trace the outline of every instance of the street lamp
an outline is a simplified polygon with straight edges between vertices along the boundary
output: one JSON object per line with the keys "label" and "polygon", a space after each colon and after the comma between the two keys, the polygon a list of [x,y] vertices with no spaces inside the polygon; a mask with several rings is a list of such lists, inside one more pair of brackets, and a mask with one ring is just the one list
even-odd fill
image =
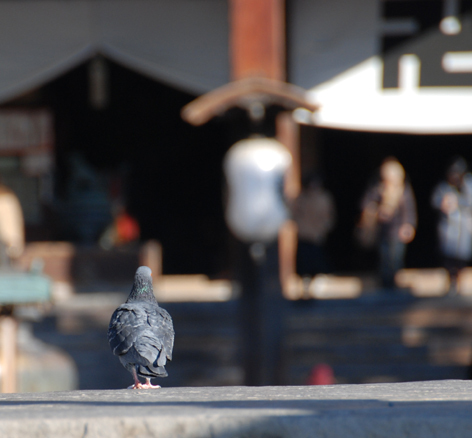
{"label": "street lamp", "polygon": [[283,183],[285,174],[292,161],[291,155],[284,145],[272,138],[256,136],[236,142],[228,151],[223,162],[228,191],[225,215],[228,227],[239,241],[239,281],[242,287],[241,306],[241,321],[243,344],[243,357],[245,373],[245,383],[249,385],[267,385],[280,383],[280,355],[283,321],[283,301],[279,279],[278,250],[277,240],[279,229],[289,216],[283,196]]}
{"label": "street lamp", "polygon": [[[225,214],[228,227],[236,237],[239,250],[239,259],[235,266],[242,290],[241,299],[241,319],[245,381],[246,385],[272,385],[282,382],[280,371],[280,349],[283,330],[283,312],[284,304],[279,276],[278,243],[278,230],[288,217],[283,194],[283,179],[292,161],[292,156],[283,144],[272,138],[255,136],[236,142],[228,151],[223,162],[228,191]],[[318,108],[307,101],[305,90],[281,81],[257,77],[250,77],[230,83],[199,97],[184,107],[181,113],[184,120],[196,126],[200,126],[216,116],[222,116],[230,109],[236,107],[246,110],[252,120],[259,121],[265,117],[265,108],[272,106],[292,110],[300,107],[314,112]]]}

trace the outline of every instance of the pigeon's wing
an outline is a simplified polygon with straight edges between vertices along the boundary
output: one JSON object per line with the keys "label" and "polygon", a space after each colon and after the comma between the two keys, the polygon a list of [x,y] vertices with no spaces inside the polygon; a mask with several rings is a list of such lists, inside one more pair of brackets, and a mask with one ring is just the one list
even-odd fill
{"label": "pigeon's wing", "polygon": [[172,360],[172,354],[174,343],[174,338],[175,334],[173,326],[173,322],[171,317],[168,312],[164,309],[159,307],[159,315],[161,330],[163,334],[162,340],[164,348],[165,356],[166,354],[167,359]]}
{"label": "pigeon's wing", "polygon": [[108,338],[113,354],[120,356],[126,354],[135,343],[140,330],[136,330],[140,326],[143,315],[139,310],[139,308],[127,304],[123,304],[116,309],[112,316],[108,330]]}
{"label": "pigeon's wing", "polygon": [[167,359],[172,360],[172,352],[174,340],[174,331],[171,317],[165,309],[153,305],[153,306],[146,306],[147,316],[147,328],[146,333],[148,336],[148,340],[152,345],[154,347],[159,349],[159,355],[157,363],[158,366],[164,366]]}

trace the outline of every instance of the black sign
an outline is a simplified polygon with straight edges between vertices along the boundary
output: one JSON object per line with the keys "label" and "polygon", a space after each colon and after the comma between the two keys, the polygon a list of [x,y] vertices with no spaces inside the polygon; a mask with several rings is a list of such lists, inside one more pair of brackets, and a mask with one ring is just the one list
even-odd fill
{"label": "black sign", "polygon": [[472,67],[463,69],[445,68],[443,64],[444,54],[452,52],[470,52],[472,65],[472,0],[388,0],[381,2],[381,11],[383,23],[381,34],[381,53],[384,61],[383,88],[399,88],[399,60],[403,55],[414,54],[419,58],[421,65],[419,87],[447,87],[472,86]]}

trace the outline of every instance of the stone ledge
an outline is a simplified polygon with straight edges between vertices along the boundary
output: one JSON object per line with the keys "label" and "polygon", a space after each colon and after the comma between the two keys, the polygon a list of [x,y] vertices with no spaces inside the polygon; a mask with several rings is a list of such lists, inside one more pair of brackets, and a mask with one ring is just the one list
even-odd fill
{"label": "stone ledge", "polygon": [[442,437],[470,437],[472,426],[472,381],[438,381],[384,384],[287,387],[234,387],[166,388],[158,390],[103,390],[23,394],[0,394],[0,436],[9,438],[24,437],[116,438],[149,437],[169,438],[232,437],[310,438],[405,437],[423,438]]}

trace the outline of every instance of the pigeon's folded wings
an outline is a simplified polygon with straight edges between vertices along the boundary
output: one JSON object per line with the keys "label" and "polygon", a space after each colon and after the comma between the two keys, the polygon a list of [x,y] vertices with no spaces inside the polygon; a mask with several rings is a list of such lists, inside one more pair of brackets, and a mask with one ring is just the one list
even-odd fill
{"label": "pigeon's folded wings", "polygon": [[174,332],[172,319],[168,312],[164,308],[159,308],[159,321],[160,331],[164,348],[165,356],[166,354],[167,359],[172,360],[172,353],[174,342]]}
{"label": "pigeon's folded wings", "polygon": [[166,362],[166,356],[162,354],[163,346],[161,341],[150,329],[145,329],[140,335],[136,341],[134,345],[136,351],[141,358],[140,362],[144,365],[149,366],[165,366]]}
{"label": "pigeon's folded wings", "polygon": [[132,347],[136,340],[137,333],[136,329],[140,324],[140,316],[138,311],[131,306],[124,304],[116,309],[111,319],[108,331],[108,339],[112,350],[114,354],[119,356],[127,353],[130,348]]}

